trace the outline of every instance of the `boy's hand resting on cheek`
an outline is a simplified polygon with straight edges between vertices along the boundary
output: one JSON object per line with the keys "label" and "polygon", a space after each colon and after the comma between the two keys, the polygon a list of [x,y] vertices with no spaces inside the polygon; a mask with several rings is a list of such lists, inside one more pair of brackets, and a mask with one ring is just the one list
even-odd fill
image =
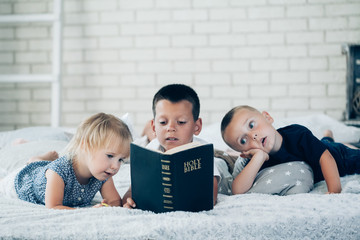
{"label": "boy's hand resting on cheek", "polygon": [[256,159],[260,161],[264,162],[268,160],[269,160],[269,155],[267,153],[260,149],[250,149],[250,150],[242,152],[240,155],[241,157],[246,158],[250,158],[251,160]]}

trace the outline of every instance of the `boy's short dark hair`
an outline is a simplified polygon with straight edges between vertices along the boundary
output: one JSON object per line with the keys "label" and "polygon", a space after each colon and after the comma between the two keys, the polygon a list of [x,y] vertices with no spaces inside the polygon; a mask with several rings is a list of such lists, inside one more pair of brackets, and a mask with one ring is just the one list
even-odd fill
{"label": "boy's short dark hair", "polygon": [[226,129],[232,120],[233,117],[235,113],[242,109],[246,109],[252,111],[257,111],[258,113],[258,110],[250,106],[246,105],[242,105],[235,107],[231,109],[231,110],[226,113],[221,122],[221,134],[224,139],[224,133]]}
{"label": "boy's short dark hair", "polygon": [[200,102],[197,93],[190,87],[186,85],[180,84],[170,84],[161,88],[154,96],[152,105],[152,109],[154,118],[155,118],[156,112],[156,104],[161,100],[167,100],[173,103],[176,103],[185,100],[189,101],[192,105],[192,112],[194,120],[195,121],[199,118],[200,108]]}

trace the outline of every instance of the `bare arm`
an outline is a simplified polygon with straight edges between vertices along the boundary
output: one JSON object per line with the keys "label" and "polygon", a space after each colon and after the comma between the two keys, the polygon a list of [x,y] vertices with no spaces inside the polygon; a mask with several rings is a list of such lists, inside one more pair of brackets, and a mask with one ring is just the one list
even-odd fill
{"label": "bare arm", "polygon": [[214,177],[213,180],[213,205],[215,205],[217,201],[218,189],[218,181],[217,177]]}
{"label": "bare arm", "polygon": [[102,201],[105,203],[106,203],[111,206],[121,206],[121,198],[115,187],[112,177],[111,177],[104,183],[100,190],[100,192],[104,200]]}
{"label": "bare arm", "polygon": [[46,176],[47,180],[45,194],[45,204],[46,208],[61,209],[73,209],[75,208],[68,207],[63,205],[64,190],[65,186],[63,179],[55,172],[54,171],[50,169],[46,171]]}
{"label": "bare arm", "polygon": [[331,153],[327,150],[321,155],[320,160],[320,164],[323,175],[327,185],[328,191],[328,193],[340,193],[341,191],[341,185],[340,178],[336,162]]}
{"label": "bare arm", "polygon": [[247,192],[252,186],[256,176],[264,162],[269,159],[269,155],[263,151],[259,149],[252,149],[248,151],[241,154],[241,157],[249,158],[250,156],[251,160],[250,161],[241,172],[237,175],[232,184],[232,193],[235,194],[242,194]]}
{"label": "bare arm", "polygon": [[131,187],[131,185],[125,194],[124,193],[123,200],[123,207],[131,209],[136,207],[136,205],[131,196],[132,196]]}

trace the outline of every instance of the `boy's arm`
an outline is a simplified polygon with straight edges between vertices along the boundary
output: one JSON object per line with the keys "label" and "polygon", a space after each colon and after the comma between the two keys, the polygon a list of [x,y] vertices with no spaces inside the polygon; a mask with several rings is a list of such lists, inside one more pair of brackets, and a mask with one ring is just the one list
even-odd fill
{"label": "boy's arm", "polygon": [[218,189],[218,180],[216,176],[214,176],[213,181],[213,205],[215,205],[217,201]]}
{"label": "boy's arm", "polygon": [[123,200],[123,207],[131,209],[136,207],[136,205],[132,198],[130,197],[132,196],[131,191],[131,185],[125,194],[124,193]]}
{"label": "boy's arm", "polygon": [[242,194],[247,192],[252,186],[256,176],[264,162],[269,159],[269,155],[263,151],[259,149],[252,149],[248,151],[241,154],[241,157],[247,158],[251,157],[251,160],[249,162],[241,172],[237,175],[232,184],[232,193],[235,194]]}
{"label": "boy's arm", "polygon": [[340,178],[336,162],[331,153],[327,150],[321,155],[320,160],[320,164],[323,175],[327,185],[328,191],[327,193],[340,193],[341,191],[341,185]]}

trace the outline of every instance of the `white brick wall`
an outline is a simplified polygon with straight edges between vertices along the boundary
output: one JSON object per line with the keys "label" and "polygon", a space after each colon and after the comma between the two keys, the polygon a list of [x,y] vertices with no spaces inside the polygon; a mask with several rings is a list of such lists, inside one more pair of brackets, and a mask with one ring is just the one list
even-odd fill
{"label": "white brick wall", "polygon": [[[360,0],[154,0],[65,0],[64,8],[62,106],[61,125],[74,128],[82,119],[96,112],[103,111],[120,115],[130,112],[139,133],[144,123],[152,117],[151,106],[152,97],[159,88],[170,83],[183,83],[192,86],[198,93],[201,100],[201,114],[204,124],[220,121],[224,114],[235,105],[248,104],[271,113],[276,117],[300,116],[315,113],[324,113],[341,120],[345,109],[346,85],[346,66],[345,57],[341,52],[341,44],[348,42],[360,42]],[[0,24],[0,74],[45,73],[51,71],[52,31],[50,24]],[[16,129],[21,127],[50,124],[50,84],[18,84],[0,83],[0,130]],[[0,14],[14,14],[45,13],[51,11],[52,0],[39,0],[25,1],[15,0],[2,2],[0,6]]]}

